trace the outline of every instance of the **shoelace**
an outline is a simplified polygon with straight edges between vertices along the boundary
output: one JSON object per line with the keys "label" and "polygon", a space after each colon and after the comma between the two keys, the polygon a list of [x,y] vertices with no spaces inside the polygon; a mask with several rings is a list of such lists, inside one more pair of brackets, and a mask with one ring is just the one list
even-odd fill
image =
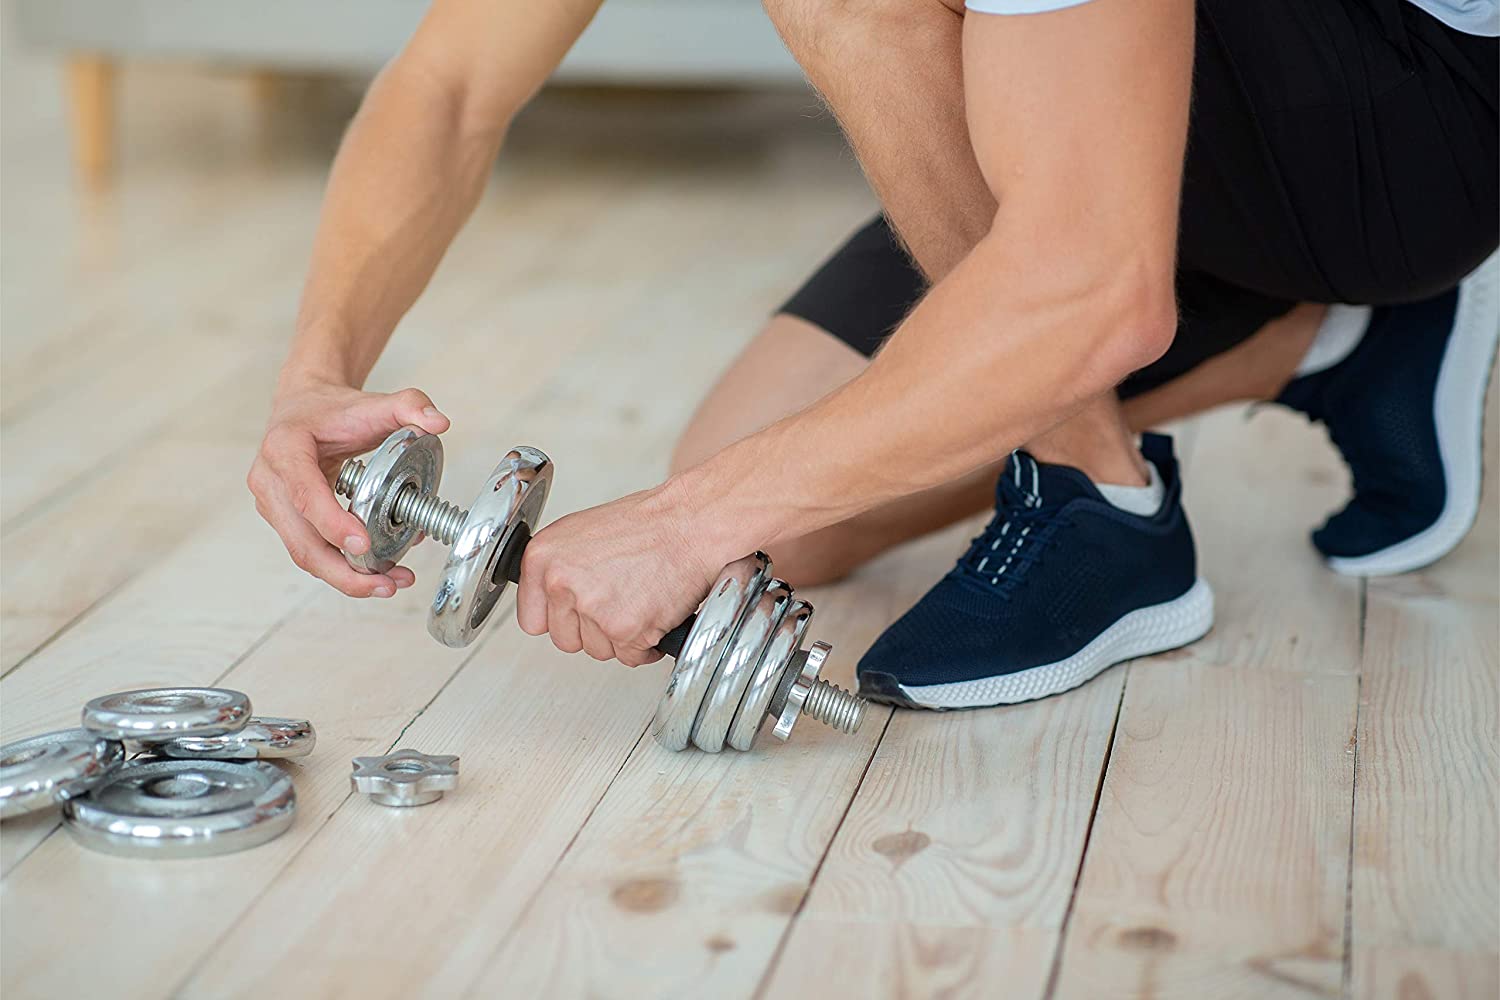
{"label": "shoelace", "polygon": [[1037,563],[1063,523],[1057,508],[1040,507],[1037,496],[1016,485],[1009,476],[1002,476],[999,486],[1000,505],[996,515],[958,561],[955,571],[982,582],[1006,598],[1025,577],[1029,569]]}

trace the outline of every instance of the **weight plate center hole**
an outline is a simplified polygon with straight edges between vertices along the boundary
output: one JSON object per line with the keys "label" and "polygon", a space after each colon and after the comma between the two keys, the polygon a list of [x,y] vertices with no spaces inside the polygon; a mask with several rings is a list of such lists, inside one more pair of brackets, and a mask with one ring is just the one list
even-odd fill
{"label": "weight plate center hole", "polygon": [[422,762],[410,760],[387,761],[383,766],[383,770],[402,773],[415,774],[426,772],[429,768]]}
{"label": "weight plate center hole", "polygon": [[185,773],[155,779],[145,784],[142,790],[147,794],[156,798],[171,799],[182,799],[197,798],[208,794],[213,788],[213,780],[204,774]]}
{"label": "weight plate center hole", "polygon": [[179,694],[164,694],[141,699],[136,704],[142,709],[167,712],[198,706],[201,702],[200,698]]}

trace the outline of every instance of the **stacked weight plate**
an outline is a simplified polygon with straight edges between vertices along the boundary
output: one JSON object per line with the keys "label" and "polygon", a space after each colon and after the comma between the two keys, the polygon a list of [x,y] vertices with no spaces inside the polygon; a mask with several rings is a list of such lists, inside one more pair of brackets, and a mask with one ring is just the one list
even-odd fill
{"label": "stacked weight plate", "polygon": [[113,694],[91,700],[82,711],[82,727],[28,738],[0,747],[0,820],[60,806],[66,827],[83,846],[109,853],[137,857],[199,857],[241,850],[274,839],[292,824],[296,799],[290,775],[266,760],[310,754],[317,740],[312,725],[304,720],[252,716],[249,697],[238,691],[210,688],[160,688]]}

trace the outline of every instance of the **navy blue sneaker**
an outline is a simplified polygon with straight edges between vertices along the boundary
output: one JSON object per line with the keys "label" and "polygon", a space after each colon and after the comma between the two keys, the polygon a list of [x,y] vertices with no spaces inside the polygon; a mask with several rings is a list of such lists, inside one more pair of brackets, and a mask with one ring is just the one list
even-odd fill
{"label": "navy blue sneaker", "polygon": [[1013,453],[997,482],[996,515],[955,567],[879,638],[858,664],[859,692],[867,697],[908,707],[951,709],[1009,704],[1049,696],[1080,685],[1115,663],[1187,644],[1203,636],[1212,625],[1213,599],[1208,585],[1197,577],[1194,544],[1180,501],[1180,480],[1169,437],[1147,434],[1141,452],[1159,470],[1165,497],[1154,516],[1136,516],[1110,504],[1080,470],[1038,462],[1026,452]]}
{"label": "navy blue sneaker", "polygon": [[1482,437],[1486,388],[1500,338],[1500,257],[1492,257],[1455,289],[1424,302],[1373,309],[1366,331],[1349,355],[1331,368],[1293,380],[1276,400],[1324,424],[1352,472],[1353,498],[1310,536],[1333,570],[1349,575],[1370,576],[1408,572],[1436,561],[1458,545],[1476,519],[1482,482]]}

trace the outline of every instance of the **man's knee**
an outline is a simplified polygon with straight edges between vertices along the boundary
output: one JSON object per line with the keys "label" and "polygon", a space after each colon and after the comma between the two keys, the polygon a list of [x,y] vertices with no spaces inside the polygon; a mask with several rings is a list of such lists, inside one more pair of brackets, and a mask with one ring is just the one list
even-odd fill
{"label": "man's knee", "polygon": [[830,34],[839,30],[840,26],[847,23],[852,13],[850,6],[841,0],[763,0],[763,6],[770,20],[793,53],[800,61],[806,53],[825,47]]}
{"label": "man's knee", "polygon": [[770,552],[776,575],[795,588],[812,587],[840,581],[871,558],[871,554],[862,551],[836,526],[807,536],[789,540],[773,548]]}

